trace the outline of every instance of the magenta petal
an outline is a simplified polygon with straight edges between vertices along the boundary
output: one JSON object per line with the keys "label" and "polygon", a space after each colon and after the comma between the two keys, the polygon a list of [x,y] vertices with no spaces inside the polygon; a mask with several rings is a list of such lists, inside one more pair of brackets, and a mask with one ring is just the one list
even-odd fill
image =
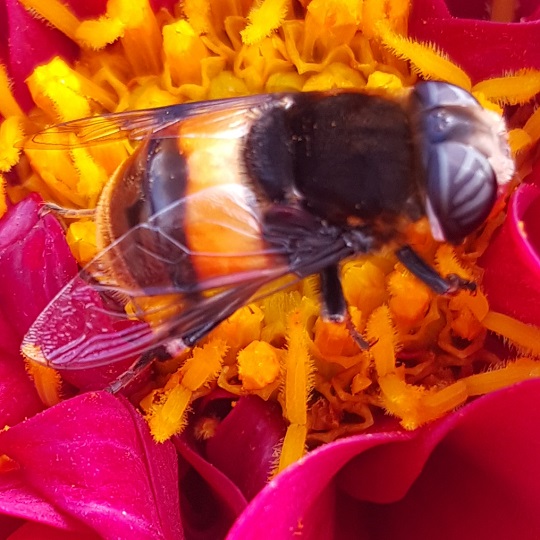
{"label": "magenta petal", "polygon": [[80,531],[67,531],[46,526],[39,523],[29,522],[19,528],[14,534],[10,535],[8,540],[100,540],[100,537],[96,533]]}
{"label": "magenta petal", "polygon": [[20,520],[28,520],[37,522],[44,526],[51,527],[61,530],[70,530],[80,532],[87,529],[81,523],[63,514],[49,502],[40,497],[32,488],[25,479],[25,473],[23,469],[17,469],[7,472],[3,472],[0,476],[0,512],[6,517],[18,518]]}
{"label": "magenta petal", "polygon": [[485,270],[483,285],[492,309],[514,317],[526,323],[540,325],[540,216],[540,187],[533,184],[522,184],[513,195],[510,202],[506,221],[496,235],[482,258],[481,263]]}
{"label": "magenta petal", "polygon": [[146,423],[127,401],[118,399],[106,393],[88,393],[63,402],[0,434],[0,449],[18,464],[26,490],[32,492],[71,519],[75,519],[104,538],[175,539],[183,537],[179,513],[178,480],[176,453],[171,443],[157,444],[152,440]]}
{"label": "magenta petal", "polygon": [[443,2],[435,0],[415,0],[409,23],[409,35],[419,41],[433,43],[464,69],[470,75],[474,82],[496,76],[501,76],[506,72],[526,67],[540,69],[540,48],[536,46],[540,32],[540,21],[516,23],[495,23],[483,20],[456,18],[450,16]]}
{"label": "magenta petal", "polygon": [[79,48],[72,41],[59,31],[42,21],[35,18],[22,6],[18,0],[5,0],[3,6],[5,21],[2,25],[5,32],[0,38],[3,42],[4,52],[3,62],[7,65],[9,74],[14,84],[14,94],[19,103],[26,111],[34,105],[24,81],[31,73],[35,67],[48,61],[55,56],[59,55],[69,61],[75,58]]}
{"label": "magenta petal", "polygon": [[230,478],[241,490],[249,501],[266,485],[275,462],[275,449],[285,435],[286,426],[281,409],[276,402],[267,402],[256,396],[248,396],[240,399],[217,428],[215,434],[207,441],[205,454],[209,462],[216,466]]}
{"label": "magenta petal", "polygon": [[0,289],[0,306],[20,340],[34,320],[65,283],[76,274],[77,266],[66,242],[64,234],[56,219],[50,214],[40,218],[41,201],[37,196],[30,196],[11,208],[0,221],[0,281],[3,285]]}
{"label": "magenta petal", "polygon": [[186,536],[191,540],[217,540],[224,538],[231,526],[248,504],[241,492],[227,476],[205,460],[195,449],[194,445],[185,433],[180,437],[175,437],[173,441],[180,457],[180,484],[182,521]]}
{"label": "magenta petal", "polygon": [[37,394],[34,385],[26,373],[24,365],[20,358],[18,350],[11,356],[7,356],[3,354],[0,357],[0,426],[12,426],[35,414],[43,409],[43,405]]}
{"label": "magenta petal", "polygon": [[540,450],[540,409],[537,404],[540,387],[540,380],[531,380],[481,398],[439,422],[410,433],[381,433],[352,437],[329,444],[313,452],[280,475],[253,500],[230,532],[228,540],[260,539],[269,529],[275,539],[292,538],[291,531],[302,531],[302,538],[370,539],[393,538],[409,539],[428,538],[450,539],[461,538],[509,538],[532,539],[540,536],[540,515],[536,510],[540,495],[540,462],[538,458]]}
{"label": "magenta petal", "polygon": [[50,215],[41,218],[38,213],[41,207],[40,198],[31,196],[9,209],[7,213],[0,221],[0,308],[0,425],[13,425],[42,409],[42,405],[29,378],[25,372],[19,350],[21,339],[34,319],[68,279],[76,273],[76,265],[67,245],[63,232],[57,221]]}

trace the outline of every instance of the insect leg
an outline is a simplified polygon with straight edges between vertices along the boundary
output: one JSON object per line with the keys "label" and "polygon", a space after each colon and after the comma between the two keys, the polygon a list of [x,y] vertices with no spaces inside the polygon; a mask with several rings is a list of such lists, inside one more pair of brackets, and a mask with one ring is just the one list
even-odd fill
{"label": "insect leg", "polygon": [[124,372],[115,379],[105,390],[112,394],[116,394],[123,390],[144,371],[144,369],[157,360],[166,360],[171,358],[171,355],[167,352],[166,347],[162,345],[154,349],[148,351],[143,354]]}
{"label": "insect leg", "polygon": [[454,294],[461,290],[467,290],[473,292],[476,290],[476,283],[464,279],[455,274],[450,274],[445,278],[440,275],[437,271],[423,260],[408,244],[396,250],[396,254],[401,263],[413,274],[427,285],[438,294]]}
{"label": "insect leg", "polygon": [[323,319],[332,322],[345,322],[348,331],[353,339],[361,350],[365,350],[369,349],[369,345],[357,330],[354,325],[347,308],[347,304],[344,296],[340,278],[339,269],[337,265],[332,265],[327,267],[320,272],[321,284],[321,298],[323,306],[322,313]]}
{"label": "insect leg", "polygon": [[66,208],[51,202],[47,202],[43,204],[40,210],[40,216],[42,217],[49,213],[53,213],[67,219],[93,218],[95,214],[95,209],[78,209]]}

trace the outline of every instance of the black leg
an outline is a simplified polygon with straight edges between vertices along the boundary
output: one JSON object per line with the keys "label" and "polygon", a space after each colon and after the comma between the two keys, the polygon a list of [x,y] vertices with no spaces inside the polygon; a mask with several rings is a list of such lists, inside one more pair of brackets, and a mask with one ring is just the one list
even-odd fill
{"label": "black leg", "polygon": [[347,304],[343,293],[338,266],[333,265],[326,268],[320,273],[321,283],[321,296],[323,307],[322,315],[324,320],[337,323],[344,322],[351,336],[361,350],[365,350],[369,349],[369,345],[355,328],[347,308]]}
{"label": "black leg", "polygon": [[347,305],[344,296],[340,280],[339,269],[335,264],[326,268],[320,273],[321,285],[321,292],[323,308],[323,318],[328,321],[335,322],[344,322],[347,312]]}
{"label": "black leg", "polygon": [[476,290],[476,284],[460,277],[455,274],[451,274],[444,278],[433,268],[428,264],[409,246],[406,245],[396,250],[396,254],[401,263],[413,274],[427,285],[438,294],[453,294],[462,290],[467,290],[473,292]]}

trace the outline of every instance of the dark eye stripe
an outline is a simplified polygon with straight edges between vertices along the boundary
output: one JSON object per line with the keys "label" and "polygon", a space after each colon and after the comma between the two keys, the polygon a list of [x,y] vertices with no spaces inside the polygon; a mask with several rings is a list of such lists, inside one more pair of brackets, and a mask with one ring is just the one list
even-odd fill
{"label": "dark eye stripe", "polygon": [[478,227],[487,216],[493,205],[496,193],[496,183],[494,173],[486,157],[474,148],[457,142],[446,142],[432,145],[429,150],[426,170],[427,174],[427,184],[429,201],[445,235],[451,241],[458,241]]}

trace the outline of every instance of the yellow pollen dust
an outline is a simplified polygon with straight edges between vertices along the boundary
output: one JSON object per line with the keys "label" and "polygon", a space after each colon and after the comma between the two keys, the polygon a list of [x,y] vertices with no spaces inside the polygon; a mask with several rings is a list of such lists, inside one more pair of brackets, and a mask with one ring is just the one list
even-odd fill
{"label": "yellow pollen dust", "polygon": [[[306,449],[354,433],[361,433],[377,422],[377,410],[397,417],[405,429],[413,429],[444,415],[474,397],[539,375],[540,330],[493,311],[482,289],[478,258],[505,217],[501,206],[481,231],[456,247],[434,242],[426,219],[412,225],[404,240],[443,275],[454,274],[480,284],[476,293],[461,292],[452,296],[438,296],[402,267],[391,250],[364,255],[341,265],[341,277],[350,320],[335,325],[321,318],[318,280],[311,277],[289,287],[277,283],[276,293],[241,308],[190,350],[157,368],[150,392],[140,402],[155,440],[164,441],[185,427],[192,402],[221,387],[239,398],[251,394],[280,403],[288,427],[275,466],[277,473],[303,456]],[[1,181],[9,200],[18,200],[31,191],[38,191],[46,200],[68,208],[95,208],[105,185],[138,144],[120,137],[102,144],[82,144],[67,148],[71,135],[50,129],[45,143],[29,140],[21,145],[24,136],[55,124],[94,115],[268,92],[326,91],[335,89],[364,90],[394,99],[421,78],[447,81],[471,91],[471,77],[433,44],[416,42],[406,33],[411,3],[407,0],[304,0],[295,3],[281,0],[186,0],[171,10],[153,11],[148,0],[108,0],[105,12],[95,19],[81,20],[57,0],[21,0],[23,6],[79,44],[81,53],[72,64],[58,57],[35,69],[26,82],[36,107],[28,115],[16,104],[5,68],[0,68],[0,173],[16,170],[22,184],[14,188]],[[527,103],[540,89],[539,71],[523,70],[503,77],[476,82],[472,90],[486,108],[501,112],[501,106]],[[179,295],[165,295],[155,298],[135,298],[126,308],[130,317],[141,317],[152,325],[177,315],[183,306]],[[83,266],[96,254],[96,224],[86,217],[66,219],[66,238],[78,262]],[[540,137],[540,112],[539,108],[509,133],[511,149],[523,162]],[[51,369],[28,366],[44,402],[50,406],[60,400],[61,379]],[[485,347],[488,332],[507,342],[519,356],[501,361]],[[494,0],[492,18],[507,21],[516,7]],[[211,437],[215,427],[212,418],[198,425],[201,438]],[[115,135],[115,123],[103,122],[102,132]],[[370,349],[361,349],[351,334],[361,335]],[[0,196],[0,213],[7,205]]]}

